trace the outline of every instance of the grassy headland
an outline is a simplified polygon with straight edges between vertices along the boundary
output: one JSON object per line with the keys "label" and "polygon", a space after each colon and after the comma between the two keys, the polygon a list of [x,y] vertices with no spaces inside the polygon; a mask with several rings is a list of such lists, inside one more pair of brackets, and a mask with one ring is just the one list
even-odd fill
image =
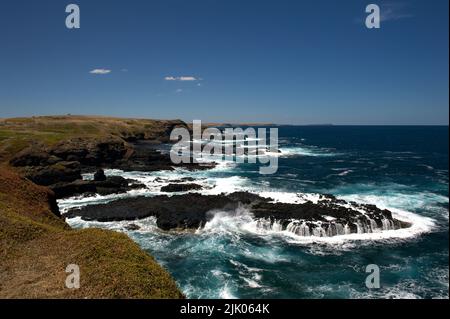
{"label": "grassy headland", "polygon": [[185,125],[183,121],[177,120],[172,121],[143,119],[127,119],[108,117],[76,116],[69,115],[65,116],[49,116],[25,118],[0,119],[0,159],[6,160],[27,147],[32,143],[41,143],[47,146],[55,145],[56,143],[75,138],[94,139],[104,138],[113,136],[127,140],[135,139],[158,140],[167,133],[167,129],[175,125]]}

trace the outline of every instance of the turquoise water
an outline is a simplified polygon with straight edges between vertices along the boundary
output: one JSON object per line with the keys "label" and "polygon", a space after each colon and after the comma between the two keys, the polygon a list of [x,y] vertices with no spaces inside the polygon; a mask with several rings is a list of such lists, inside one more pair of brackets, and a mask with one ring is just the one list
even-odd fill
{"label": "turquoise water", "polygon": [[[129,235],[169,270],[188,298],[448,298],[448,184],[448,127],[279,127],[281,155],[277,174],[265,176],[258,174],[258,164],[225,165],[213,170],[204,172],[187,172],[125,173],[114,171],[106,172],[136,178],[150,186],[144,195],[151,196],[159,193],[155,177],[172,178],[191,176],[197,178],[206,186],[212,187],[204,193],[239,190],[248,190],[260,193],[275,192],[281,197],[296,193],[330,193],[345,199],[376,204],[414,221],[414,228],[403,233],[388,233],[381,236],[363,236],[359,238],[327,238],[320,240],[301,238],[285,232],[262,232],[255,229],[248,211],[238,211],[232,216],[218,212],[205,229],[195,232],[175,233],[158,231],[152,218],[137,222],[142,228],[138,231],[126,231]],[[369,289],[365,287],[366,267],[371,263],[380,267],[381,289]],[[126,222],[112,223],[90,223],[75,219],[68,222],[77,227],[104,227],[125,231],[123,227]],[[109,200],[113,197],[100,197],[95,199],[77,198],[61,201],[60,206],[64,208]],[[144,193],[136,192],[124,196],[136,196]]]}

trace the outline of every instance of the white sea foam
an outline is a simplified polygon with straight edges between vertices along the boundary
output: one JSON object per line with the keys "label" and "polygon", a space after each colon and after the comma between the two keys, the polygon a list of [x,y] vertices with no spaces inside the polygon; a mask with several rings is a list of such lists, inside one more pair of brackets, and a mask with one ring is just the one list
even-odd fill
{"label": "white sea foam", "polygon": [[421,299],[420,294],[426,294],[427,290],[422,284],[412,280],[404,280],[392,286],[383,286],[379,289],[356,289],[352,283],[327,284],[310,286],[304,287],[305,291],[317,298],[325,298],[336,292],[341,292],[346,298],[355,299]]}
{"label": "white sea foam", "polygon": [[344,176],[348,175],[348,174],[353,172],[353,170],[346,170],[338,174],[338,176]]}
{"label": "white sea foam", "polygon": [[[394,193],[395,195],[356,194],[340,196],[343,200],[377,205],[380,209],[389,209],[396,219],[410,223],[411,227],[402,229],[377,231],[371,233],[349,234],[326,237],[320,237],[309,234],[313,236],[300,236],[288,230],[283,230],[279,227],[270,227],[270,229],[262,229],[250,213],[243,208],[239,208],[233,215],[228,212],[212,212],[214,216],[199,233],[211,232],[232,234],[247,233],[262,236],[278,236],[290,243],[306,244],[316,243],[340,244],[350,241],[383,241],[397,239],[408,239],[433,230],[436,226],[436,220],[407,211],[402,207],[420,207],[430,200],[429,196],[439,196],[434,194],[424,195],[417,197]],[[173,171],[148,173],[134,172],[125,173],[117,170],[106,170],[106,175],[120,175],[126,178],[133,178],[146,185],[149,189],[139,190],[133,190],[127,193],[103,196],[81,197],[75,197],[58,201],[63,214],[68,208],[103,203],[117,199],[142,195],[151,196],[163,194],[160,190],[161,186],[167,185],[172,180],[178,180],[185,177],[196,177],[196,183],[201,184],[204,188],[200,193],[209,195],[242,191],[250,191],[266,198],[271,198],[275,202],[300,204],[309,201],[316,203],[323,198],[318,194],[299,193],[278,191],[270,191],[262,190],[250,184],[248,179],[240,176],[215,176],[209,172],[192,172],[181,169],[177,169]],[[363,209],[347,203],[343,206],[365,213]],[[448,198],[436,198],[441,202],[448,202]],[[122,224],[117,227],[124,227]]]}
{"label": "white sea foam", "polygon": [[[152,216],[147,218],[133,221],[122,221],[106,222],[90,221],[86,221],[78,217],[67,219],[68,224],[72,227],[77,228],[101,228],[123,232],[135,232],[146,233],[150,232],[159,231],[159,229],[156,224],[156,218]],[[128,227],[132,225],[138,226],[138,229],[134,230],[128,230]]]}
{"label": "white sea foam", "polygon": [[[421,295],[427,294],[427,288],[424,287],[423,283],[418,282],[412,279],[406,279],[394,285],[390,286],[384,286],[379,289],[367,290],[362,292],[355,289],[349,286],[347,288],[350,293],[350,298],[355,299],[370,299],[374,298],[381,299],[422,299]],[[448,293],[446,297],[443,296],[441,297],[448,298]]]}
{"label": "white sea foam", "polygon": [[[58,200],[58,204],[63,214],[71,208],[107,203],[115,200],[132,197],[165,195],[172,196],[180,193],[171,193],[161,192],[161,187],[176,182],[177,184],[192,183],[190,180],[182,180],[185,178],[194,178],[196,184],[200,184],[203,188],[201,191],[193,190],[181,193],[198,192],[211,195],[223,193],[230,193],[244,190],[249,181],[244,177],[236,176],[227,176],[223,174],[235,167],[236,163],[228,161],[220,161],[215,168],[205,171],[191,171],[181,168],[177,168],[171,171],[143,172],[125,172],[121,170],[113,169],[109,169],[105,170],[105,175],[110,176],[121,176],[125,178],[135,180],[144,185],[145,188],[131,190],[125,193],[117,194],[103,195],[75,196]],[[92,179],[94,174],[84,174],[83,179]]]}
{"label": "white sea foam", "polygon": [[247,285],[251,288],[262,288],[262,287],[258,282],[254,280],[243,276],[239,276],[242,280],[246,282]]}
{"label": "white sea foam", "polygon": [[238,299],[231,291],[231,290],[228,286],[228,284],[224,284],[226,285],[221,289],[219,293],[219,297],[222,299]]}
{"label": "white sea foam", "polygon": [[262,271],[262,269],[253,267],[250,267],[240,262],[236,261],[232,259],[230,259],[229,262],[233,265],[239,268],[242,268],[248,272],[252,272],[257,273]]}
{"label": "white sea foam", "polygon": [[148,192],[142,190],[133,190],[127,193],[106,195],[98,195],[98,194],[91,196],[76,196],[68,198],[60,199],[57,201],[59,207],[62,214],[66,213],[69,209],[74,208],[78,208],[90,205],[94,205],[106,203],[116,200],[129,197],[138,196],[139,194],[144,195]]}
{"label": "white sea foam", "polygon": [[326,237],[328,236],[318,236],[313,233],[308,236],[302,236],[280,227],[261,227],[261,223],[256,220],[250,212],[241,206],[234,213],[218,211],[214,212],[214,216],[198,233],[234,234],[238,233],[245,234],[251,234],[261,236],[276,236],[282,238],[290,243],[305,244],[317,243],[336,244],[342,244],[348,241],[383,241],[397,239],[406,239],[415,237],[423,233],[431,231],[435,227],[435,223],[432,219],[408,212],[396,209],[392,209],[393,217],[406,222],[410,223],[412,227],[394,230],[381,230],[371,233],[355,233]]}
{"label": "white sea foam", "polygon": [[[403,212],[411,210],[423,210],[425,213],[429,208],[430,203],[435,203],[448,204],[448,197],[428,192],[413,193],[413,191],[406,193],[403,191],[398,191],[392,190],[387,194],[383,191],[378,194],[373,191],[368,193],[367,190],[361,190],[361,192],[357,194],[342,195],[338,197],[348,201],[353,201],[361,203],[373,204],[382,209],[387,209],[395,212]],[[443,209],[440,216],[448,220],[448,210]],[[412,214],[420,217],[422,215]],[[395,189],[393,185],[391,189]]]}
{"label": "white sea foam", "polygon": [[321,149],[317,149],[312,147],[302,147],[299,146],[295,147],[280,147],[279,149],[281,153],[277,154],[278,156],[283,157],[301,156],[316,157],[321,157],[334,156],[338,155],[337,153],[330,151]]}
{"label": "white sea foam", "polygon": [[292,192],[272,191],[259,191],[251,187],[250,191],[257,194],[262,197],[267,198],[273,199],[273,202],[281,203],[300,204],[310,201],[316,204],[320,199],[321,194],[307,193],[296,193]]}

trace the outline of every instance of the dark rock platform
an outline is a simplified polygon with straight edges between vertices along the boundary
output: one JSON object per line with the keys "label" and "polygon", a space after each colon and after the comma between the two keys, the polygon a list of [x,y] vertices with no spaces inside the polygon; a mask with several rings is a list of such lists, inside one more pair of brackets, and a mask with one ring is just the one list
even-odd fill
{"label": "dark rock platform", "polygon": [[[276,203],[270,199],[246,192],[237,192],[226,195],[203,195],[194,193],[174,196],[138,197],[117,200],[109,203],[84,207],[79,209],[71,209],[64,215],[68,218],[80,216],[83,220],[110,221],[133,220],[154,216],[157,218],[157,226],[163,230],[182,229],[196,229],[203,226],[214,217],[214,211],[221,211],[235,214],[238,207],[244,205],[263,228],[272,229],[275,225],[282,230],[288,230],[306,235],[318,234],[322,236],[330,236],[343,234],[372,232],[382,230],[398,229],[409,227],[407,223],[394,219],[390,211],[380,209],[372,205],[364,205],[352,203],[352,208],[344,207],[344,202],[331,196],[325,196],[316,203],[310,202],[299,204]],[[358,210],[364,209],[364,214]]]}

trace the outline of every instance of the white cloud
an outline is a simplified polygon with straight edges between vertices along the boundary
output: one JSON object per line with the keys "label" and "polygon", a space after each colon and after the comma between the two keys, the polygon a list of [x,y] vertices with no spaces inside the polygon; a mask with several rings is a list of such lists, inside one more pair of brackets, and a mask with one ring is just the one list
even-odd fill
{"label": "white cloud", "polygon": [[415,16],[407,12],[406,11],[406,5],[402,3],[386,3],[381,5],[381,10],[380,15],[381,21],[389,21],[398,20],[406,18],[411,18]]}
{"label": "white cloud", "polygon": [[94,69],[89,72],[91,74],[99,75],[103,75],[111,73],[112,71],[108,69]]}
{"label": "white cloud", "polygon": [[[387,1],[379,4],[380,10],[380,19],[382,22],[391,21],[395,21],[414,17],[414,14],[410,13],[408,4],[401,2],[397,2]],[[365,22],[367,15],[364,15],[363,18],[356,18],[355,23]]]}
{"label": "white cloud", "polygon": [[177,77],[171,76],[166,76],[164,79],[167,81],[198,81],[199,79],[193,76],[181,76]]}
{"label": "white cloud", "polygon": [[182,89],[178,89],[174,92],[179,93],[183,92],[183,90]]}
{"label": "white cloud", "polygon": [[194,77],[190,76],[183,76],[178,78],[180,79],[178,80],[183,81],[196,81],[198,80]]}

